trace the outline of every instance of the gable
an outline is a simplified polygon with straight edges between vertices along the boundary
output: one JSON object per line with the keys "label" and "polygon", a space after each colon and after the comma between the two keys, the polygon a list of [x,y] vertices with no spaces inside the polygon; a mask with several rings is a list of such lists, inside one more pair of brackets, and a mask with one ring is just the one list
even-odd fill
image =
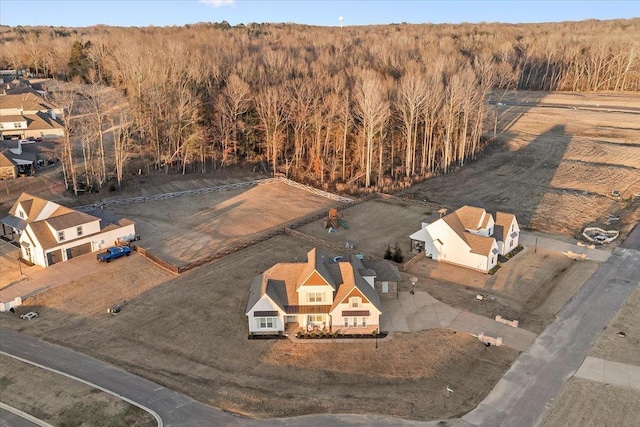
{"label": "gable", "polygon": [[300,286],[330,286],[328,282],[316,271],[314,270],[303,282]]}
{"label": "gable", "polygon": [[341,302],[346,302],[348,303],[350,298],[353,297],[358,297],[362,299],[362,303],[370,303],[370,301],[361,293],[359,289],[355,288],[354,287]]}

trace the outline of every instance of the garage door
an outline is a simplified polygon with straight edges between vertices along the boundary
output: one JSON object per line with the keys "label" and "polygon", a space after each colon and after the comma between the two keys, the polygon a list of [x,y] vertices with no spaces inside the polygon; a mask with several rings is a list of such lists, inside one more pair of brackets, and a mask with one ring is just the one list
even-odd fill
{"label": "garage door", "polygon": [[51,252],[47,253],[47,263],[49,266],[59,262],[63,262],[62,253],[62,249],[60,249],[53,252]]}
{"label": "garage door", "polygon": [[87,242],[89,243],[84,244],[71,248],[67,249],[67,259],[69,259],[82,255],[92,252],[92,246],[91,242]]}

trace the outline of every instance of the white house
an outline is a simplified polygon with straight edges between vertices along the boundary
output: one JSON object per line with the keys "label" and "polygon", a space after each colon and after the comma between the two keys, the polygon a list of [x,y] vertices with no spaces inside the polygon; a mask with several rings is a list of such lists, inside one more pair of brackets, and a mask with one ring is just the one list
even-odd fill
{"label": "white house", "polygon": [[450,263],[481,271],[487,272],[497,265],[498,255],[505,255],[517,247],[520,230],[516,219],[513,214],[498,212],[495,217],[481,208],[468,206],[464,206],[445,216],[444,212],[423,220],[421,229],[410,236],[412,240],[412,248],[425,251],[426,255],[436,260]]}
{"label": "white house", "polygon": [[7,236],[7,226],[11,236],[18,235],[22,258],[34,264],[44,267],[111,246],[120,238],[124,238],[135,235],[135,226],[133,222],[127,219],[122,219],[117,223],[111,223],[102,228],[100,219],[91,215],[65,207],[38,197],[23,193],[15,203],[9,212],[10,215],[2,219],[3,234]]}
{"label": "white house", "polygon": [[295,324],[310,329],[314,328],[330,331],[346,331],[350,333],[366,333],[378,327],[381,310],[380,300],[375,287],[376,276],[375,268],[385,269],[387,277],[383,279],[400,281],[400,274],[396,267],[384,261],[362,261],[352,254],[346,260],[334,261],[315,248],[308,252],[306,262],[286,263],[278,263],[254,279],[245,312],[250,334],[274,334],[283,333],[287,324]]}

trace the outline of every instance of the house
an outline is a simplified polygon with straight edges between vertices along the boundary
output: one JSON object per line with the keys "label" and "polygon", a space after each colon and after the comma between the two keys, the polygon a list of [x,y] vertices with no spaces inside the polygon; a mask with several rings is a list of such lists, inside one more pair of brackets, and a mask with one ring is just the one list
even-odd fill
{"label": "house", "polygon": [[352,254],[346,259],[331,259],[319,250],[315,248],[308,252],[306,262],[278,263],[255,278],[250,288],[250,293],[245,312],[250,334],[283,334],[288,326],[301,326],[307,329],[317,329],[331,331],[347,331],[351,333],[368,333],[379,327],[379,320],[382,313],[380,299],[375,287],[376,269],[387,269],[387,279],[400,280],[400,275],[396,267],[384,261],[364,261]]}
{"label": "house", "polygon": [[422,226],[420,230],[410,236],[413,248],[419,251],[425,251],[426,255],[436,260],[450,263],[485,272],[487,272],[497,265],[499,255],[504,255],[515,249],[518,245],[520,230],[515,216],[509,213],[497,212],[495,217],[482,208],[469,206],[464,206],[448,215],[444,212],[440,212],[422,221]]}
{"label": "house", "polygon": [[17,176],[17,168],[15,163],[0,150],[0,180],[11,179],[15,179]]}
{"label": "house", "polygon": [[[0,178],[5,177],[4,179],[15,178],[20,174],[35,174],[38,165],[44,165],[44,160],[40,154],[42,143],[36,141],[11,139],[13,140],[0,140]],[[14,172],[12,177],[8,163],[13,165]],[[6,164],[5,174],[1,167]]]}
{"label": "house", "polygon": [[17,234],[22,258],[34,264],[44,267],[111,246],[119,239],[135,236],[135,224],[126,218],[106,224],[96,217],[23,192],[10,210],[8,216],[1,220],[4,235],[10,234],[12,240]]}
{"label": "house", "polygon": [[64,127],[60,117],[64,111],[41,98],[34,90],[26,93],[0,95],[0,139],[18,139],[56,137],[64,136]]}

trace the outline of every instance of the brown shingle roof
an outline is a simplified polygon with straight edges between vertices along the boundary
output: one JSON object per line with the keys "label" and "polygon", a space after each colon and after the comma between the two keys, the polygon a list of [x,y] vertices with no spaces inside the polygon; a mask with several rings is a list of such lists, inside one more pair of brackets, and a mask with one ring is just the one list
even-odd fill
{"label": "brown shingle roof", "polygon": [[27,120],[24,116],[20,115],[8,115],[0,114],[0,122],[5,123],[9,123],[22,122]]}
{"label": "brown shingle roof", "polygon": [[0,152],[0,167],[15,167],[15,165],[4,153]]}
{"label": "brown shingle roof", "polygon": [[72,211],[58,216],[53,216],[45,220],[50,226],[56,230],[61,230],[85,224],[91,222],[95,221],[99,221],[99,219],[85,213],[76,211]]}
{"label": "brown shingle roof", "polygon": [[495,240],[493,237],[475,235],[466,231],[468,229],[477,230],[481,224],[481,221],[484,222],[484,218],[489,216],[484,209],[470,206],[465,206],[442,218],[457,234],[457,235],[465,241],[470,248],[472,253],[484,255],[488,255]]}
{"label": "brown shingle roof", "polygon": [[8,94],[0,97],[0,109],[14,109],[21,108],[25,111],[46,111],[55,108],[54,106],[33,93],[28,93],[26,94]]}
{"label": "brown shingle roof", "polygon": [[496,225],[502,226],[502,232],[500,236],[501,240],[505,241],[510,232],[510,227],[515,216],[513,214],[509,213],[500,212],[496,212]]}

